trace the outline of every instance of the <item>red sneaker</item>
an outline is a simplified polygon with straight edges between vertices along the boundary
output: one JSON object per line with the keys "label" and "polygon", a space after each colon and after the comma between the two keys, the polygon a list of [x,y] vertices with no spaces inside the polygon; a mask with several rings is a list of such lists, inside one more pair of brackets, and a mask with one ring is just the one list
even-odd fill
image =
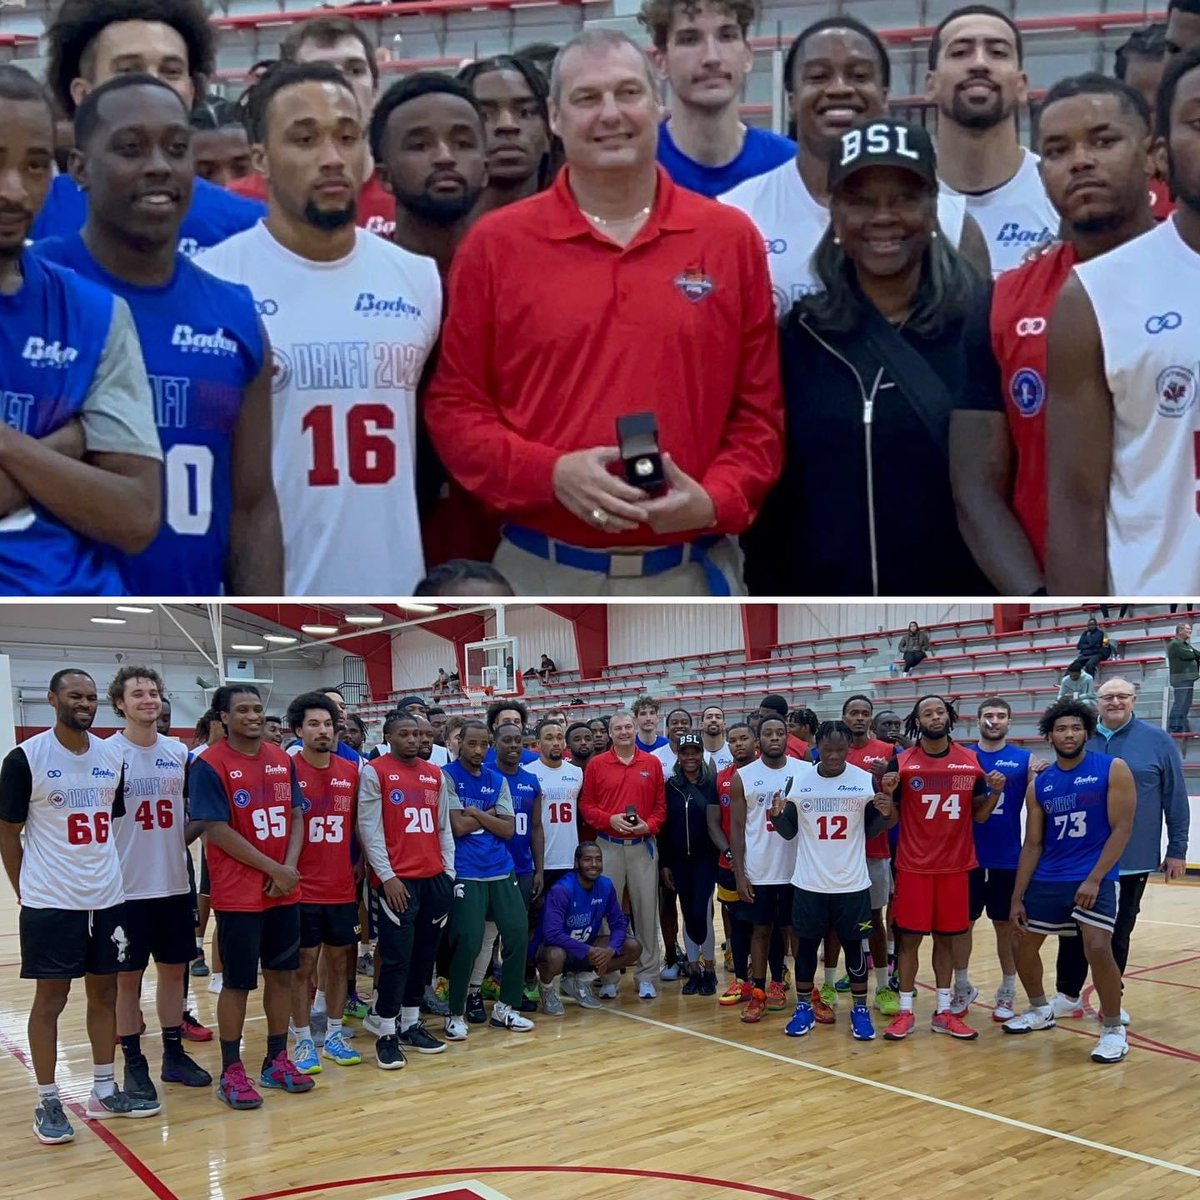
{"label": "red sneaker", "polygon": [[820,990],[814,986],[811,993],[811,1002],[816,1022],[824,1024],[835,1024],[836,1015],[833,1009],[821,997]]}
{"label": "red sneaker", "polygon": [[719,1004],[723,1006],[732,1006],[747,1002],[752,998],[753,986],[749,981],[741,981],[733,980],[725,991],[719,998]]}
{"label": "red sneaker", "polygon": [[752,988],[752,994],[746,1009],[742,1013],[741,1020],[746,1023],[757,1023],[762,1020],[766,1007],[766,996],[764,990],[757,988]]}
{"label": "red sneaker", "polygon": [[202,1025],[192,1013],[185,1011],[182,1020],[182,1037],[186,1040],[201,1042],[208,1042],[213,1040],[213,1033],[211,1029]]}
{"label": "red sneaker", "polygon": [[947,1010],[937,1014],[933,1017],[931,1025],[932,1032],[946,1034],[962,1040],[972,1040],[978,1037],[978,1032],[966,1024],[963,1019]]}
{"label": "red sneaker", "polygon": [[891,1022],[885,1030],[883,1035],[886,1040],[902,1040],[911,1033],[915,1025],[915,1018],[914,1013],[910,1010],[900,1012]]}
{"label": "red sneaker", "polygon": [[217,1098],[232,1108],[240,1110],[255,1109],[262,1106],[263,1099],[250,1083],[241,1062],[233,1063],[222,1075],[217,1086]]}
{"label": "red sneaker", "polygon": [[267,1088],[274,1088],[293,1093],[300,1093],[312,1090],[317,1083],[314,1079],[300,1072],[287,1055],[286,1051],[280,1051],[260,1075],[260,1085]]}
{"label": "red sneaker", "polygon": [[784,984],[779,981],[770,981],[765,993],[765,1006],[768,1011],[782,1011],[787,1005],[786,990]]}

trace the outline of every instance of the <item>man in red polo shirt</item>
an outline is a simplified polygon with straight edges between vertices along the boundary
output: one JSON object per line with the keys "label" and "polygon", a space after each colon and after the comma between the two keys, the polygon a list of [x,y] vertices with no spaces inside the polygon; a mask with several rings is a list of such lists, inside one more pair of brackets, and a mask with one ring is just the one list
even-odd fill
{"label": "man in red polo shirt", "polygon": [[[655,837],[666,816],[665,783],[660,760],[636,747],[634,716],[627,710],[616,713],[610,721],[612,748],[590,760],[579,798],[580,811],[603,845],[605,873],[612,881],[619,897],[627,886],[635,927],[651,931],[657,930],[659,864]],[[640,999],[654,999],[657,994],[653,981],[658,977],[660,955],[657,935],[642,938],[642,950],[636,970]],[[616,998],[618,973],[607,975],[600,994],[602,998]]]}
{"label": "man in red polo shirt", "polygon": [[[346,17],[330,16],[317,18],[295,25],[279,48],[281,61],[294,63],[327,62],[336,67],[346,79],[357,97],[362,111],[364,126],[369,123],[378,91],[379,68],[371,40],[359,24]],[[392,238],[396,223],[396,201],[373,170],[369,170],[358,198],[355,220],[360,227],[388,239]],[[229,184],[229,191],[266,202],[268,197],[265,177],[257,170]]]}
{"label": "man in red polo shirt", "polygon": [[1091,74],[1062,80],[1048,91],[1038,122],[1040,169],[1049,198],[1062,219],[1062,240],[1045,253],[997,279],[991,298],[983,300],[966,334],[971,386],[952,415],[950,433],[952,478],[964,538],[993,583],[1002,594],[1029,595],[1042,591],[1046,538],[1047,459],[1045,425],[1048,325],[1060,292],[1074,266],[1106,252],[1154,228],[1147,183],[1153,169],[1149,158],[1151,117],[1143,96],[1124,82]]}
{"label": "man in red polo shirt", "polygon": [[[567,167],[547,192],[483,217],[466,236],[455,258],[440,365],[426,400],[426,418],[436,447],[451,476],[502,513],[507,522],[495,563],[518,594],[638,595],[727,594],[743,592],[740,555],[733,539],[747,527],[781,468],[783,417],[771,292],[762,239],[745,215],[678,188],[655,163],[659,108],[653,75],[640,48],[615,29],[588,29],[560,50],[551,81],[551,120],[563,143]],[[653,413],[662,454],[663,486],[649,490],[627,483],[616,431],[618,418]],[[631,455],[630,476],[648,458]]]}

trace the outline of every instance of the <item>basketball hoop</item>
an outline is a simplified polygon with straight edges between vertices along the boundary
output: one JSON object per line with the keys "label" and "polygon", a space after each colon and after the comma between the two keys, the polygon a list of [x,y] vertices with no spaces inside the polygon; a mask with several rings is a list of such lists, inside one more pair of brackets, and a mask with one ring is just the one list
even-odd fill
{"label": "basketball hoop", "polygon": [[483,709],[491,702],[495,691],[491,685],[482,687],[467,687],[463,689],[467,700],[474,708]]}

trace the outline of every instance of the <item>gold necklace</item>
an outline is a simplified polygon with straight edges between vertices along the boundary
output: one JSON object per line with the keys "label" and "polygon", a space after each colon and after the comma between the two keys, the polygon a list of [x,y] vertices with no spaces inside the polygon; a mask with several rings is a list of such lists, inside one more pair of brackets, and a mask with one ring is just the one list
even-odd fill
{"label": "gold necklace", "polygon": [[631,216],[623,218],[605,218],[589,213],[585,210],[580,210],[587,219],[602,227],[631,223],[648,216],[651,210],[652,205],[647,205],[637,213]]}

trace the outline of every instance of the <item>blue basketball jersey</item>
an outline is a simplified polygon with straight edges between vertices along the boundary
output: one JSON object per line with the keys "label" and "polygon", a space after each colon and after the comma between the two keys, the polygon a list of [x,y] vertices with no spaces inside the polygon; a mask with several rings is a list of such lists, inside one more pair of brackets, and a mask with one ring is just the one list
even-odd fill
{"label": "blue basketball jersey", "polygon": [[993,869],[1016,870],[1021,847],[1021,818],[1029,777],[1031,752],[1009,745],[998,751],[984,751],[977,744],[969,746],[986,774],[998,769],[1005,777],[1005,786],[1000,800],[986,822],[972,825],[979,867]]}
{"label": "blue basketball jersey", "polygon": [[122,558],[122,574],[132,595],[208,596],[224,593],[232,508],[232,442],[245,391],[263,367],[264,346],[254,300],[248,288],[217,279],[179,254],[173,279],[164,287],[139,287],[112,276],[94,260],[79,234],[38,243],[37,255],[70,268],[128,301],[135,322],[154,398],[156,422],[164,455],[164,516],[159,533],[145,552]]}
{"label": "blue basketball jersey", "polygon": [[[465,837],[455,837],[455,874],[458,879],[491,879],[504,877],[514,870],[513,860],[506,841],[488,830],[478,829]],[[487,811],[493,810],[499,798],[505,778],[494,768],[482,765],[479,776],[472,775],[460,761],[456,760],[443,768],[443,772],[453,780],[458,798],[464,808],[475,808]]]}
{"label": "blue basketball jersey", "polygon": [[582,886],[573,870],[559,880],[550,891],[539,921],[536,943],[541,944],[546,941],[544,930],[547,912],[553,910],[556,920],[561,913],[563,927],[570,939],[579,943],[581,957],[599,934],[610,905],[614,902],[614,886],[608,876],[597,877],[590,891]]}
{"label": "blue basketball jersey", "polygon": [[[1108,786],[1113,757],[1091,750],[1074,769],[1065,772],[1055,762],[1036,778],[1035,795],[1045,814],[1045,828],[1042,855],[1034,874],[1035,879],[1081,881],[1088,877],[1098,860],[1111,831],[1108,815]],[[1116,862],[1104,878],[1114,880],[1118,878],[1119,866]]]}
{"label": "blue basketball jersey", "polygon": [[[238,195],[198,177],[195,181],[192,202],[180,228],[180,252],[189,258],[253,226],[267,214],[266,204]],[[30,237],[36,242],[53,237],[69,237],[81,229],[87,218],[87,193],[80,189],[69,174],[60,174],[54,180],[49,195],[33,226]]]}
{"label": "blue basketball jersey", "polygon": [[508,845],[516,874],[521,875],[531,874],[535,869],[531,846],[532,825],[534,806],[540,801],[541,789],[538,778],[519,767],[512,775],[495,768],[507,781],[514,808],[515,832]]}
{"label": "blue basketball jersey", "polygon": [[[44,438],[78,416],[93,384],[113,320],[114,300],[105,290],[61,268],[43,264],[27,251],[22,257],[23,286],[14,295],[0,295],[0,421],[34,438]],[[0,518],[0,595],[118,595],[123,592],[116,549],[82,537],[36,504]]]}

